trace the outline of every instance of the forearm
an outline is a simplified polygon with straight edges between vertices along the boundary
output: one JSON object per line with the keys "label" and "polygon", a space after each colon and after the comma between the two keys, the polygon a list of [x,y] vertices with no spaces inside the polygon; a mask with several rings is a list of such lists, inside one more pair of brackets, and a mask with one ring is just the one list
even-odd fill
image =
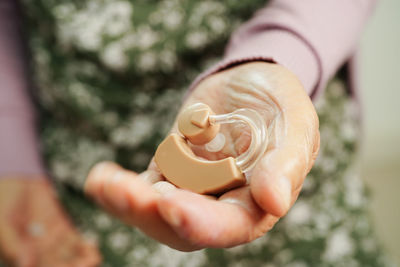
{"label": "forearm", "polygon": [[314,96],[324,88],[327,82],[336,72],[355,52],[359,38],[375,4],[375,0],[357,0],[353,1],[343,0],[305,0],[301,1],[283,0],[273,0],[266,7],[256,13],[254,17],[237,30],[233,35],[227,47],[223,61],[217,66],[209,70],[199,78],[195,84],[200,80],[210,74],[239,63],[260,60],[279,63],[289,69],[299,78],[309,95]]}
{"label": "forearm", "polygon": [[35,131],[35,124],[34,111],[28,93],[28,82],[20,28],[17,5],[14,0],[4,0],[0,2],[0,130],[0,177],[10,174],[44,174],[44,169],[40,159],[37,135]]}

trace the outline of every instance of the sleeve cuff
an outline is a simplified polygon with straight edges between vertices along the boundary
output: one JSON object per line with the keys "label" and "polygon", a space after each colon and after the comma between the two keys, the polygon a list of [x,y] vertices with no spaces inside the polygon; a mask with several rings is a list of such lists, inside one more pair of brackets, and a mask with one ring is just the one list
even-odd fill
{"label": "sleeve cuff", "polygon": [[30,119],[23,119],[12,116],[5,116],[0,114],[0,123],[1,127],[0,134],[0,177],[11,174],[26,174],[41,175],[46,173],[40,157],[36,134],[34,130],[34,120]]}
{"label": "sleeve cuff", "polygon": [[272,28],[255,34],[253,33],[249,36],[238,36],[231,40],[226,51],[224,58],[221,62],[207,70],[198,77],[191,86],[190,90],[197,86],[198,83],[210,75],[238,64],[254,61],[264,61],[277,63],[285,67],[291,71],[297,76],[307,92],[311,97],[315,96],[319,90],[322,73],[322,68],[318,56],[310,45],[298,35],[288,29],[276,28]]}

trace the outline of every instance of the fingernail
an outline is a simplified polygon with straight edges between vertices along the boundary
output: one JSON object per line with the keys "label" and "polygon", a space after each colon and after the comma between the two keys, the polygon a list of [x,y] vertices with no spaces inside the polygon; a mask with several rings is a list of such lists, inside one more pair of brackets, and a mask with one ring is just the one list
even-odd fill
{"label": "fingernail", "polygon": [[176,190],[176,187],[172,184],[168,182],[164,181],[159,181],[152,185],[153,189],[160,193],[161,194],[165,196],[166,195],[175,190]]}
{"label": "fingernail", "polygon": [[102,180],[104,170],[106,170],[108,166],[109,166],[114,163],[106,161],[98,163],[96,165],[92,167],[87,176],[87,180],[85,182],[85,192],[90,194],[91,193],[90,190],[92,189],[93,185],[98,185],[98,182]]}
{"label": "fingernail", "polygon": [[291,200],[291,183],[287,177],[281,177],[275,181],[275,188],[277,192],[280,196],[285,212],[289,209]]}
{"label": "fingernail", "polygon": [[109,161],[102,161],[104,162],[97,163],[92,169],[89,174],[90,177],[91,173],[94,177],[99,177],[103,174],[104,170],[111,166],[115,165],[116,164]]}
{"label": "fingernail", "polygon": [[162,181],[162,178],[160,173],[156,171],[150,170],[149,170],[140,174],[138,177],[144,181],[145,181],[151,184],[154,184],[160,181]]}
{"label": "fingernail", "polygon": [[101,164],[96,164],[89,172],[86,179],[84,187],[87,194],[90,194],[92,189],[93,185],[97,185],[96,184],[100,179],[101,178],[99,174],[101,173],[104,168],[104,163],[99,163]]}
{"label": "fingernail", "polygon": [[118,192],[118,186],[122,186],[117,183],[121,183],[123,179],[123,171],[117,171],[107,182],[104,187],[104,192],[107,196],[107,198],[111,203],[119,212],[123,212],[127,210],[128,208],[128,203],[125,194]]}
{"label": "fingernail", "polygon": [[87,178],[85,182],[85,188],[86,190],[90,182],[91,185],[92,184],[100,180],[100,175],[98,174],[102,173],[103,170],[105,166],[103,163],[98,163],[100,164],[96,164],[89,172],[87,176]]}

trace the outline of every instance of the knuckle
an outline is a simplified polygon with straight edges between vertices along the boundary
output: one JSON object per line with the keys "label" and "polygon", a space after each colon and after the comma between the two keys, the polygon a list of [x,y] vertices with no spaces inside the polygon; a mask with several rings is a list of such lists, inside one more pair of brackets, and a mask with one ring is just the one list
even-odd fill
{"label": "knuckle", "polygon": [[279,221],[279,217],[274,216],[269,214],[267,214],[263,220],[262,220],[258,226],[259,227],[255,227],[253,231],[251,231],[249,235],[248,242],[249,242],[256,239],[261,237],[264,235],[273,228],[275,224]]}

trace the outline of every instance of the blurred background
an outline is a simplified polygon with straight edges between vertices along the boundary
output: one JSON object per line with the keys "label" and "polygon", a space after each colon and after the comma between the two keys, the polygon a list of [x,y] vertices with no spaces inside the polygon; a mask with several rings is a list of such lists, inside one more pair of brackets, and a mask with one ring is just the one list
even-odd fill
{"label": "blurred background", "polygon": [[[137,166],[145,166],[152,155],[151,151],[169,127],[174,115],[171,109],[179,106],[177,100],[184,88],[174,88],[175,84],[186,84],[194,78],[197,73],[215,60],[223,52],[210,45],[222,36],[224,40],[217,45],[221,50],[228,37],[219,23],[215,23],[215,34],[208,36],[187,27],[176,35],[168,35],[172,42],[179,37],[185,45],[179,46],[172,45],[160,50],[153,43],[162,42],[161,35],[146,25],[139,27],[141,22],[134,21],[135,28],[129,28],[133,8],[124,1],[117,1],[119,5],[105,5],[100,17],[96,9],[76,14],[71,1],[65,1],[65,6],[53,1],[38,1],[43,5],[32,4],[32,9],[28,16],[28,23],[32,28],[32,45],[37,65],[41,76],[37,77],[42,91],[38,93],[45,97],[43,115],[50,126],[42,133],[49,165],[60,181],[68,183],[68,188],[62,191],[65,204],[74,218],[87,218],[86,224],[82,223],[82,232],[89,237],[97,238],[95,231],[102,232],[102,251],[107,255],[117,255],[122,248],[117,246],[122,243],[128,248],[133,244],[144,244],[141,250],[154,249],[148,246],[143,235],[137,235],[128,242],[126,238],[133,230],[128,227],[124,228],[99,211],[92,211],[89,201],[84,203],[76,192],[82,185],[89,167],[100,160],[113,159],[132,169],[141,169]],[[400,0],[381,0],[375,14],[369,23],[362,40],[360,55],[362,99],[364,108],[364,132],[361,159],[362,177],[369,186],[372,198],[370,209],[378,236],[395,261],[400,267],[400,141],[400,84],[397,80],[400,76]],[[186,56],[180,64],[176,64],[175,52],[185,55],[189,51],[195,59],[204,58],[200,64],[192,67],[192,57]],[[238,11],[247,10],[243,18],[250,16],[254,7],[244,1],[236,1]],[[147,37],[127,55],[119,52],[132,47],[139,33]],[[176,72],[188,75],[170,75],[167,85],[168,90],[153,81],[165,79],[165,73],[170,74]],[[55,36],[51,30],[57,30],[65,44],[59,47],[54,45]],[[215,18],[223,17],[219,8],[209,8],[205,5]],[[160,14],[154,12],[153,23],[157,25],[164,23]],[[107,43],[96,37],[101,36],[103,27],[112,38],[107,38]],[[125,90],[133,84],[142,88],[136,91],[132,101],[131,91]],[[122,19],[112,28],[106,22],[115,17]],[[76,122],[74,132],[62,124]],[[53,17],[61,27],[56,29],[50,27]],[[135,58],[140,56],[137,64],[129,65],[129,57]],[[126,69],[134,69],[139,75],[135,76],[128,72],[121,74]],[[171,28],[179,24],[176,20],[167,20]],[[158,129],[149,138],[148,133],[156,124]],[[231,23],[224,26],[232,30],[238,23]],[[86,56],[79,51],[92,51],[94,55]],[[63,102],[73,104],[60,107],[54,104]],[[55,9],[53,14],[47,13],[47,6]],[[123,266],[116,263],[117,259],[109,256],[115,266]],[[161,9],[173,18],[177,14]],[[150,47],[155,47],[154,51],[142,52]],[[94,125],[85,124],[89,117]],[[261,5],[264,0],[258,0],[253,2]],[[113,91],[109,90],[111,80],[113,84]],[[197,47],[199,42],[203,42],[204,47]],[[73,114],[73,120],[64,114]],[[120,121],[118,112],[124,115]],[[96,58],[95,51],[102,55]],[[232,17],[237,17],[236,13],[232,12]],[[157,64],[158,57],[162,64]],[[185,39],[187,35],[193,37]],[[118,256],[118,260],[125,260]]]}
{"label": "blurred background", "polygon": [[400,265],[400,159],[400,85],[399,81],[400,75],[400,0],[382,0],[368,26],[363,38],[361,46],[361,67],[362,97],[364,106],[365,122],[364,141],[362,157],[362,173],[364,179],[370,187],[372,196],[371,210],[378,234],[386,247],[391,253],[396,263]]}

